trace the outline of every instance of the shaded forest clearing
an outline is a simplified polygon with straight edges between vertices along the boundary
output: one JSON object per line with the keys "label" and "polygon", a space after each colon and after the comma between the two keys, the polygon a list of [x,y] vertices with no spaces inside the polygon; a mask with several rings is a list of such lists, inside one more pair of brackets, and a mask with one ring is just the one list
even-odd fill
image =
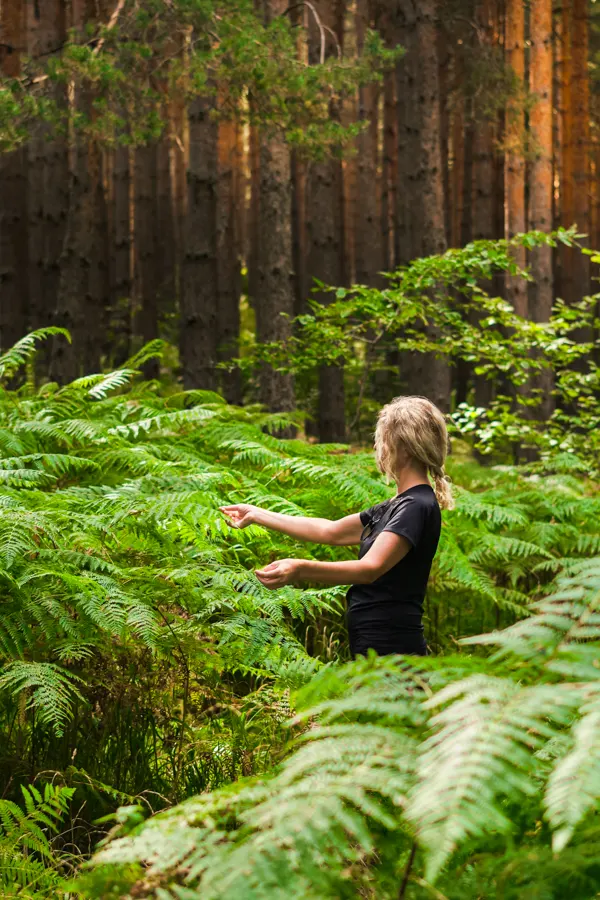
{"label": "shaded forest clearing", "polygon": [[[441,900],[590,900],[600,894],[600,494],[599,150],[597,64],[600,43],[596,3],[501,0],[282,3],[278,0],[0,0],[0,896],[8,898],[226,900],[300,899]],[[232,531],[218,506],[243,501],[288,514],[336,519],[392,496],[375,466],[371,446],[376,413],[394,394],[424,393],[447,413],[456,509],[446,512],[425,603],[425,630],[433,656],[349,660],[343,588],[290,587],[266,591],[253,571],[279,556],[351,560],[357,548],[304,544],[254,525]]]}

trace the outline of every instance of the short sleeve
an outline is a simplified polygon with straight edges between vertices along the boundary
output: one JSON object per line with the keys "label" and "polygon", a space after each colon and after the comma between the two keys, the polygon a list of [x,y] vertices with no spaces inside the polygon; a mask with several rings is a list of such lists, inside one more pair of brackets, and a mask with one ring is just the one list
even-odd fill
{"label": "short sleeve", "polygon": [[373,514],[377,507],[377,505],[371,507],[366,510],[359,513],[361,524],[365,527],[372,523]]}
{"label": "short sleeve", "polygon": [[382,530],[392,532],[407,539],[413,547],[417,546],[422,535],[426,519],[427,509],[425,505],[417,499],[413,497],[406,497],[403,503],[394,512]]}

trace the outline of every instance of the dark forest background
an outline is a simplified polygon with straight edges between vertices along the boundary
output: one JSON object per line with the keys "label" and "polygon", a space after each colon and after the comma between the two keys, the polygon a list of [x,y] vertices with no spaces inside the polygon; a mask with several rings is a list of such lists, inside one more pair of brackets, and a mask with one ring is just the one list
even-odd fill
{"label": "dark forest background", "polygon": [[[186,387],[217,389],[233,404],[259,400],[274,412],[301,406],[310,413],[306,429],[326,442],[348,439],[356,396],[340,364],[323,366],[317,378],[296,379],[267,365],[252,373],[216,365],[243,355],[255,341],[286,340],[311,295],[324,304],[333,296],[315,284],[384,286],[380,273],[472,241],[577,224],[583,246],[600,247],[598,30],[594,3],[576,0],[557,5],[549,0],[467,0],[404,2],[317,0],[313,3],[261,0],[255,3],[79,0],[2,0],[0,56],[4,78],[0,107],[0,344],[5,350],[26,332],[50,324],[69,328],[72,344],[59,337],[38,365],[37,376],[60,382],[121,364],[144,343],[160,336],[179,348],[175,364]],[[525,318],[547,322],[557,296],[572,304],[591,291],[596,265],[571,248],[518,250],[517,263],[530,265],[534,280],[496,276],[491,289]],[[447,410],[468,399],[486,406],[494,389],[464,361],[452,367],[430,355],[402,355],[390,344],[384,368],[366,391],[380,400],[400,392],[425,393]],[[540,404],[548,414],[552,404],[548,385]],[[145,365],[148,378],[160,374],[157,361]]]}

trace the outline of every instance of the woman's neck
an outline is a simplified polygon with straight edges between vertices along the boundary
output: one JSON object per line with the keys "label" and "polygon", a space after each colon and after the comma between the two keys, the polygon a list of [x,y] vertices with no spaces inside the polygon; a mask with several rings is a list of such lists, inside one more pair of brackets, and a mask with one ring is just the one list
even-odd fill
{"label": "woman's neck", "polygon": [[429,484],[429,482],[425,468],[411,466],[399,471],[396,478],[397,493],[400,494],[412,487],[421,484]]}

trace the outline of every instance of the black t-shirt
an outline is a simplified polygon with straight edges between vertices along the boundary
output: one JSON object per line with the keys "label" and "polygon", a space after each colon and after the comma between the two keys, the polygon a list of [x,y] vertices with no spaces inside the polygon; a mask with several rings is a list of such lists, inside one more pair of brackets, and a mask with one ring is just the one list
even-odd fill
{"label": "black t-shirt", "polygon": [[359,560],[366,554],[379,534],[385,531],[390,531],[406,538],[412,546],[409,552],[391,569],[372,583],[350,586],[347,596],[349,618],[355,624],[377,622],[410,631],[422,631],[421,621],[424,597],[432,563],[439,541],[441,526],[441,513],[434,491],[429,484],[419,484],[404,491],[395,497],[359,513],[364,528],[360,543]]}

